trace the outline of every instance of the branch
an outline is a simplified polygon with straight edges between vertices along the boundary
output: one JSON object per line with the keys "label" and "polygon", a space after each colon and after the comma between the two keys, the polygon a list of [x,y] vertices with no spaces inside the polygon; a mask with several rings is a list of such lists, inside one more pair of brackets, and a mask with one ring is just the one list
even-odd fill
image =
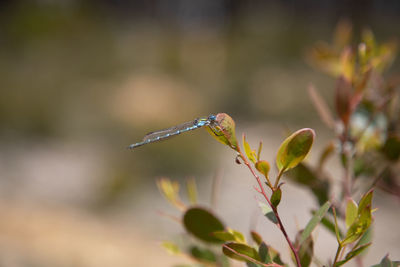
{"label": "branch", "polygon": [[246,259],[247,260],[256,264],[266,267],[283,267],[282,265],[276,264],[275,263],[269,264],[263,263],[252,258],[246,255],[236,251],[233,249],[224,244],[223,247],[235,254]]}
{"label": "branch", "polygon": [[279,216],[277,209],[273,206],[262,185],[262,183],[259,177],[251,166],[248,161],[244,156],[238,146],[237,150],[245,164],[248,167],[252,174],[256,179],[259,186],[259,190],[255,190],[262,194],[265,199],[268,203],[277,219],[278,223],[278,227],[281,231],[283,234],[289,246],[295,257],[296,261],[297,267],[301,267],[300,259],[298,254],[298,250],[296,249],[291,241],[288,236],[284,226]]}

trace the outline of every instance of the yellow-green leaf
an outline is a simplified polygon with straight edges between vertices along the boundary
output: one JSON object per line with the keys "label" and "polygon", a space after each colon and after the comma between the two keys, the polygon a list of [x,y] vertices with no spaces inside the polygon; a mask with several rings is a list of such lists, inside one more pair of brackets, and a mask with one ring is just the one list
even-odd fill
{"label": "yellow-green leaf", "polygon": [[373,190],[371,190],[369,191],[363,195],[359,203],[358,210],[359,215],[363,209],[369,208],[370,211],[371,209],[373,194]]}
{"label": "yellow-green leaf", "polygon": [[360,238],[366,232],[370,225],[372,221],[372,204],[373,190],[370,191],[363,195],[359,203],[357,213],[357,217],[347,231],[345,239],[343,241],[343,245],[348,244],[353,242]]}
{"label": "yellow-green leaf", "polygon": [[268,175],[270,168],[270,166],[268,162],[264,160],[260,160],[262,161],[257,161],[255,165],[256,169],[266,177],[268,181]]}
{"label": "yellow-green leaf", "polygon": [[372,219],[371,211],[370,206],[369,208],[363,209],[354,222],[349,228],[347,232],[346,236],[342,243],[344,245],[349,244],[355,241],[361,237],[366,231],[369,227],[371,223]]}
{"label": "yellow-green leaf", "polygon": [[234,241],[242,243],[246,243],[244,235],[240,232],[232,229],[228,229],[227,231],[217,231],[212,233],[212,235],[219,239],[223,241]]}
{"label": "yellow-green leaf", "polygon": [[228,114],[224,113],[220,113],[216,115],[216,124],[218,125],[213,126],[211,125],[206,127],[206,129],[215,139],[223,144],[227,145],[233,149],[236,150],[238,149],[236,136],[235,133],[235,123],[234,121]]}
{"label": "yellow-green leaf", "polygon": [[179,209],[183,209],[184,208],[178,194],[179,192],[179,184],[178,182],[174,182],[167,178],[162,178],[157,181],[157,185],[159,189],[162,194],[171,204],[175,206]]}
{"label": "yellow-green leaf", "polygon": [[267,217],[272,223],[277,224],[278,222],[278,221],[273,211],[270,206],[267,205],[262,202],[258,202],[260,208],[265,217]]}
{"label": "yellow-green leaf", "polygon": [[235,236],[231,233],[227,231],[215,231],[217,232],[213,232],[212,235],[218,239],[220,239],[222,241],[235,241]]}
{"label": "yellow-green leaf", "polygon": [[287,264],[283,263],[283,261],[281,260],[279,252],[277,250],[270,246],[268,246],[268,249],[270,257],[274,263],[280,264],[280,265],[284,266],[288,266]]}
{"label": "yellow-green leaf", "polygon": [[352,81],[353,79],[354,74],[355,70],[355,57],[353,52],[350,47],[343,49],[340,59],[341,63],[341,73],[344,78],[348,81]]}
{"label": "yellow-green leaf", "polygon": [[256,261],[260,261],[260,258],[257,251],[254,248],[242,243],[231,242],[226,244],[223,247],[223,253],[228,257],[236,260],[243,261],[252,261],[249,259],[252,259]]}
{"label": "yellow-green leaf", "polygon": [[305,128],[297,131],[287,138],[281,145],[278,151],[276,161],[277,166],[280,172],[288,170],[298,165],[306,156],[310,150],[314,140],[315,134],[314,130],[309,128]]}
{"label": "yellow-green leaf", "polygon": [[201,240],[212,243],[222,243],[220,239],[216,238],[212,233],[219,231],[223,231],[225,227],[222,223],[217,217],[207,210],[203,208],[198,207],[194,207],[187,210],[184,215],[183,219],[183,223],[186,230],[194,236]]}
{"label": "yellow-green leaf", "polygon": [[174,243],[167,241],[163,241],[161,245],[166,251],[172,255],[176,255],[180,253],[181,252],[178,246]]}
{"label": "yellow-green leaf", "polygon": [[245,152],[249,160],[255,164],[257,160],[257,156],[255,150],[252,150],[249,144],[246,140],[246,138],[244,134],[243,135],[243,144]]}
{"label": "yellow-green leaf", "polygon": [[354,222],[357,217],[358,212],[358,207],[355,201],[351,199],[348,199],[347,202],[345,219],[346,225],[347,228],[351,226]]}
{"label": "yellow-green leaf", "polygon": [[243,243],[247,243],[246,242],[244,235],[240,232],[232,229],[228,229],[228,232],[232,233],[234,237],[235,241]]}
{"label": "yellow-green leaf", "polygon": [[263,263],[272,263],[271,257],[270,257],[269,253],[269,249],[265,242],[261,242],[259,245],[258,251],[260,258]]}
{"label": "yellow-green leaf", "polygon": [[263,143],[260,141],[257,154],[257,161],[261,160],[260,159],[261,151],[262,151]]}
{"label": "yellow-green leaf", "polygon": [[253,240],[257,245],[260,245],[263,241],[263,240],[260,234],[254,231],[251,231],[250,233]]}

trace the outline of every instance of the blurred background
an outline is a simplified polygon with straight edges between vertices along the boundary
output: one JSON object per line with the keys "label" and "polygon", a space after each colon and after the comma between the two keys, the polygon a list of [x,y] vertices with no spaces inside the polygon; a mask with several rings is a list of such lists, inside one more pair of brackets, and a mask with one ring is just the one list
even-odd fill
{"label": "blurred background", "polygon": [[[145,133],[211,114],[226,112],[236,120],[238,136],[245,130],[252,146],[256,146],[259,140],[264,140],[264,157],[271,162],[287,130],[309,127],[315,128],[318,136],[313,153],[333,135],[321,124],[308,98],[306,88],[311,81],[331,105],[335,80],[309,67],[305,59],[306,50],[318,40],[330,41],[336,24],[344,17],[353,24],[356,34],[365,27],[371,28],[379,41],[400,37],[400,2],[396,0],[255,1],[233,0],[154,0],[150,1],[126,0],[1,0],[0,5],[0,266],[169,266],[186,260],[170,256],[158,246],[162,240],[176,238],[182,231],[180,225],[160,215],[160,211],[180,215],[165,202],[156,187],[156,179],[165,176],[180,182],[193,175],[198,183],[201,202],[208,206],[213,176],[221,177],[216,209],[224,221],[232,227],[247,233],[257,211],[252,176],[234,162],[234,154],[211,138],[203,129],[128,152],[127,145],[140,141]],[[392,259],[400,258],[400,235],[397,229],[399,203],[387,196],[377,195],[375,202],[378,207],[376,226],[376,242],[366,263],[376,264],[389,251]],[[316,206],[307,192],[289,183],[283,216],[291,235],[306,223],[310,209]],[[285,251],[286,247],[280,234],[270,223],[259,217],[257,225],[266,240]],[[333,258],[336,245],[321,231],[321,238],[329,245],[320,248],[321,258]],[[400,64],[397,60],[391,70],[398,73]]]}

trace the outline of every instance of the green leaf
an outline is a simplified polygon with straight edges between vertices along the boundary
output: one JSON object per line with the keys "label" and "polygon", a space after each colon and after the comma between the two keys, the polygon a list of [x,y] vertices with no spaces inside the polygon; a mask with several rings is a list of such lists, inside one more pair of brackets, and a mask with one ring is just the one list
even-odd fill
{"label": "green leaf", "polygon": [[317,225],[322,219],[325,215],[329,208],[330,208],[331,204],[328,200],[325,204],[320,207],[320,208],[314,215],[308,223],[305,228],[301,235],[299,242],[300,245],[309,237],[314,229]]}
{"label": "green leaf", "polygon": [[223,253],[228,257],[236,260],[243,261],[248,261],[255,262],[250,259],[252,259],[259,262],[260,258],[257,251],[254,248],[242,243],[231,242],[226,244],[223,247]]}
{"label": "green leaf", "polygon": [[273,263],[279,264],[283,266],[287,266],[282,261],[280,257],[280,254],[272,247],[267,245],[263,242],[262,242],[259,247],[258,252],[261,260],[264,264],[268,264]]}
{"label": "green leaf", "polygon": [[246,140],[246,138],[244,134],[243,135],[243,144],[245,152],[249,160],[255,164],[257,161],[257,156],[255,150],[252,150],[249,144]]}
{"label": "green leaf", "polygon": [[358,206],[354,200],[352,199],[348,199],[347,202],[345,219],[346,227],[349,228],[354,222],[357,217],[358,211]]}
{"label": "green leaf", "polygon": [[270,246],[268,246],[270,257],[272,258],[272,262],[282,265],[288,266],[285,264],[284,264],[280,257],[280,255],[278,251],[272,247]]}
{"label": "green leaf", "polygon": [[382,261],[378,264],[371,267],[395,267],[400,266],[400,261],[392,261],[390,260],[388,255],[387,255],[381,260]]}
{"label": "green leaf", "polygon": [[279,204],[281,200],[282,191],[281,190],[279,186],[272,194],[271,198],[270,202],[271,201],[272,204],[276,209]]}
{"label": "green leaf", "polygon": [[361,237],[358,241],[356,245],[355,246],[355,247],[359,247],[366,244],[371,242],[372,240],[372,227],[369,227],[366,231]]}
{"label": "green leaf", "polygon": [[222,241],[234,241],[242,243],[246,243],[244,235],[240,232],[235,230],[229,229],[226,231],[216,231],[211,234]]}
{"label": "green leaf", "polygon": [[276,217],[271,208],[267,205],[261,202],[258,203],[262,211],[262,212],[272,223],[277,224],[278,222],[277,218]]}
{"label": "green leaf", "polygon": [[232,233],[234,237],[235,241],[243,243],[247,243],[246,242],[244,235],[240,232],[235,230],[229,229],[228,232]]}
{"label": "green leaf", "polygon": [[338,244],[340,245],[342,241],[341,242],[342,235],[340,230],[339,227],[337,219],[336,209],[333,207],[332,209],[334,218],[334,222],[335,232]]}
{"label": "green leaf", "polygon": [[372,216],[371,207],[372,203],[373,191],[371,190],[364,195],[360,201],[358,206],[357,217],[349,228],[343,241],[343,245],[351,243],[355,241],[363,235],[369,227],[372,221]]}
{"label": "green leaf", "polygon": [[162,194],[166,199],[168,201],[173,205],[179,209],[181,209],[182,205],[178,194],[179,192],[179,183],[175,181],[171,181],[170,179],[166,178],[162,178],[158,180],[157,181],[157,185],[159,189]]}
{"label": "green leaf", "polygon": [[213,232],[212,235],[218,239],[222,241],[235,241],[235,237],[232,233],[225,231],[215,231],[217,232]]}
{"label": "green leaf", "polygon": [[353,258],[358,255],[371,245],[371,243],[370,243],[363,245],[358,248],[351,251],[345,256],[345,259],[336,263],[336,266],[340,266],[344,264]]}
{"label": "green leaf", "polygon": [[310,235],[309,239],[308,237],[305,242],[300,246],[299,255],[301,264],[303,267],[307,267],[311,264],[313,256],[313,248],[314,244],[312,239]]}
{"label": "green leaf", "polygon": [[263,242],[262,238],[260,234],[254,231],[251,231],[250,233],[253,240],[257,245],[259,245]]}
{"label": "green leaf", "polygon": [[262,141],[260,141],[257,154],[257,161],[260,161],[260,157],[263,145]]}
{"label": "green leaf", "polygon": [[198,207],[194,207],[187,210],[184,215],[183,219],[183,223],[187,231],[199,239],[206,242],[215,243],[222,243],[220,239],[216,238],[212,233],[219,231],[223,231],[225,227],[220,220],[211,213],[205,209]]}
{"label": "green leaf", "polygon": [[268,175],[270,169],[270,165],[267,161],[263,160],[256,162],[255,167],[259,172],[263,174],[267,181],[269,186],[271,186],[270,183],[270,181]]}
{"label": "green leaf", "polygon": [[270,166],[268,162],[264,160],[263,160],[256,162],[255,166],[257,170],[261,173],[266,177],[268,177],[269,169],[270,171]]}
{"label": "green leaf", "polygon": [[237,141],[235,133],[235,123],[234,121],[228,114],[224,113],[220,113],[216,115],[216,122],[217,126],[213,127],[214,126],[207,126],[206,129],[216,140],[228,146],[237,151],[238,149]]}
{"label": "green leaf", "polygon": [[181,252],[179,248],[175,243],[167,241],[163,241],[161,245],[166,251],[172,255],[177,255]]}
{"label": "green leaf", "polygon": [[[313,256],[314,250],[313,252],[314,243],[311,235],[308,236],[300,245],[299,240],[304,231],[300,230],[296,236],[295,246],[300,248],[298,250],[299,259],[300,257],[300,262],[302,267],[307,267],[311,264]],[[293,259],[294,261],[295,263],[295,259]]]}
{"label": "green leaf", "polygon": [[270,257],[269,253],[269,249],[267,245],[263,242],[259,245],[259,247],[258,251],[260,258],[261,262],[266,263],[272,263],[271,257]]}
{"label": "green leaf", "polygon": [[200,261],[207,262],[216,262],[216,255],[211,250],[203,248],[200,248],[196,246],[193,246],[190,250],[190,254],[196,259]]}
{"label": "green leaf", "polygon": [[309,128],[305,128],[297,131],[287,138],[281,145],[278,151],[276,161],[277,166],[280,172],[288,170],[296,166],[303,160],[310,150],[314,140],[315,134],[314,130]]}
{"label": "green leaf", "polygon": [[371,210],[372,201],[373,195],[373,190],[371,190],[369,191],[363,195],[359,203],[358,209],[358,213],[361,213],[361,211],[367,208],[370,210]]}
{"label": "green leaf", "polygon": [[343,245],[345,245],[351,243],[355,241],[363,235],[369,227],[372,221],[371,210],[366,209],[365,208],[350,227],[347,232],[345,239],[343,241]]}

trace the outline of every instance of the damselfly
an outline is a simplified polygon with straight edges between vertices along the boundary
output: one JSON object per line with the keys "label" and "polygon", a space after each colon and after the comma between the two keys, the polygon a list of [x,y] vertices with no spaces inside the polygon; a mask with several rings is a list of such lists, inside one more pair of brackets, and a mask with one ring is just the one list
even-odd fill
{"label": "damselfly", "polygon": [[163,140],[173,136],[178,135],[185,132],[201,128],[202,127],[209,126],[213,132],[220,132],[216,127],[218,126],[215,115],[209,115],[208,117],[204,117],[198,118],[192,121],[183,123],[169,128],[149,133],[145,135],[142,141],[131,145],[127,148],[132,149],[140,146],[154,142]]}

